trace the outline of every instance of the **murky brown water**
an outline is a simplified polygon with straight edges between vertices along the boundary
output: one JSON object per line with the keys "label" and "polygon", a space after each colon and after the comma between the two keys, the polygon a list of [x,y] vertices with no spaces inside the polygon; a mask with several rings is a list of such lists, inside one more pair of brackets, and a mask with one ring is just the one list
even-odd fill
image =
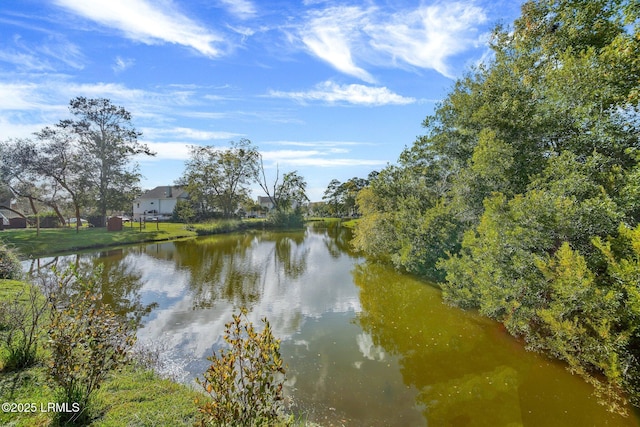
{"label": "murky brown water", "polygon": [[304,232],[252,233],[220,236],[184,241],[128,247],[107,252],[78,255],[73,258],[88,266],[105,263],[105,292],[118,309],[140,317],[139,340],[161,347],[166,369],[189,384],[207,368],[206,356],[221,345],[224,325],[239,306],[247,306],[254,322],[267,315],[276,336],[282,340],[281,350],[288,366],[288,393],[305,419],[324,425],[397,426],[639,426],[637,413],[625,418],[609,413],[597,403],[590,386],[578,377],[571,375],[563,365],[527,351],[497,324],[478,315],[443,305],[439,290],[413,278],[355,256],[348,248],[349,229],[308,229]]}

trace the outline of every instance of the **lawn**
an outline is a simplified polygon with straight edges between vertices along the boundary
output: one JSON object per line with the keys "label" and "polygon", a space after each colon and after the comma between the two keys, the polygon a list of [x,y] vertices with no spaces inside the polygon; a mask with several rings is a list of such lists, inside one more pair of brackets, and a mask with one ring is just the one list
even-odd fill
{"label": "lawn", "polygon": [[41,229],[38,237],[36,229],[16,229],[0,231],[0,239],[4,244],[17,250],[22,257],[33,257],[57,253],[72,252],[80,250],[155,241],[171,240],[196,236],[196,232],[187,230],[184,224],[170,223],[147,223],[146,228],[140,229],[135,223],[133,227],[126,225],[123,230],[110,232],[105,228],[81,228],[79,232],[74,229],[63,228],[53,229]]}

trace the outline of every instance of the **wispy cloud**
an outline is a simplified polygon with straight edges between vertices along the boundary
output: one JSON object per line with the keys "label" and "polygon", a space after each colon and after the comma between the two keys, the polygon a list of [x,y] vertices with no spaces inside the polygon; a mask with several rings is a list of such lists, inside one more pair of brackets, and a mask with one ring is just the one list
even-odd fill
{"label": "wispy cloud", "polygon": [[367,19],[368,11],[357,7],[349,7],[345,6],[328,8],[323,10],[311,12],[308,21],[300,30],[300,38],[312,54],[327,62],[340,71],[370,83],[376,80],[365,70],[355,64],[352,53],[353,47],[361,41],[359,29]]}
{"label": "wispy cloud", "polygon": [[269,96],[280,98],[289,98],[300,102],[313,101],[318,101],[330,103],[346,103],[362,105],[377,106],[393,104],[398,105],[410,104],[416,102],[415,98],[401,96],[391,91],[385,87],[374,87],[357,84],[341,85],[331,81],[326,81],[317,85],[314,89],[303,92],[287,92],[271,90]]}
{"label": "wispy cloud", "polygon": [[268,150],[261,153],[264,160],[270,163],[272,168],[276,164],[279,166],[287,166],[295,168],[300,167],[320,167],[324,168],[333,167],[364,166],[377,166],[384,165],[388,162],[383,160],[341,157],[337,157],[331,156],[337,154],[346,154],[344,149],[338,152],[334,152],[325,150],[278,150],[268,151]]}
{"label": "wispy cloud", "polygon": [[377,145],[373,143],[364,142],[344,141],[268,141],[263,144],[282,146],[290,146],[313,147],[320,147],[324,148],[329,147],[356,146],[371,145]]}
{"label": "wispy cloud", "polygon": [[197,141],[220,140],[227,140],[244,136],[242,134],[220,131],[205,131],[196,129],[181,127],[176,127],[172,128],[164,128],[160,129],[156,128],[143,128],[142,131],[145,137],[152,139],[165,138],[183,138],[189,140]]}
{"label": "wispy cloud", "polygon": [[119,56],[117,56],[114,63],[112,67],[113,70],[116,74],[122,72],[135,64],[135,60],[131,58],[123,58]]}
{"label": "wispy cloud", "polygon": [[459,2],[457,3],[437,4],[429,6],[424,6],[412,11],[404,11],[394,14],[385,21],[381,21],[369,27],[367,31],[371,38],[371,46],[377,50],[384,52],[395,61],[399,60],[416,67],[432,69],[448,77],[453,77],[453,73],[447,63],[447,59],[466,50],[479,40],[475,25],[485,22],[487,18],[482,9],[472,4]]}
{"label": "wispy cloud", "polygon": [[18,69],[31,72],[34,71],[54,71],[60,63],[77,70],[83,69],[85,60],[84,56],[77,45],[68,41],[66,38],[54,34],[50,34],[38,43],[27,42],[17,35],[12,38],[10,42],[8,40],[0,44],[0,61],[9,63],[13,65]]}
{"label": "wispy cloud", "polygon": [[477,26],[487,21],[486,12],[471,2],[457,2],[423,4],[413,9],[404,9],[391,12],[380,7],[340,6],[314,9],[307,14],[304,23],[300,25],[297,32],[299,39],[310,53],[327,62],[339,71],[370,83],[376,79],[365,69],[365,65],[396,67],[415,67],[434,70],[448,77],[453,77],[454,73],[446,62],[452,57],[476,45],[480,37]]}
{"label": "wispy cloud", "polygon": [[241,19],[246,19],[253,18],[257,13],[256,7],[251,1],[247,0],[219,0],[222,5],[232,14],[237,17]]}
{"label": "wispy cloud", "polygon": [[98,1],[76,0],[54,0],[55,4],[66,9],[71,12],[96,22],[106,27],[117,29],[127,37],[146,44],[172,43],[189,47],[208,57],[217,57],[225,53],[219,47],[224,41],[223,37],[186,16],[167,2],[150,2],[146,0],[120,0]]}

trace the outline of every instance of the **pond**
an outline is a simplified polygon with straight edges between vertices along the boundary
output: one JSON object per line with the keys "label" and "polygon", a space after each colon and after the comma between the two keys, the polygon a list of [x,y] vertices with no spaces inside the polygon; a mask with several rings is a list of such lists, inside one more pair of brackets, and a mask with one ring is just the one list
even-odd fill
{"label": "pond", "polygon": [[522,343],[509,336],[500,325],[481,316],[444,305],[439,291],[433,286],[357,256],[349,248],[350,230],[338,227],[310,227],[300,232],[254,232],[127,247],[103,252],[37,260],[24,267],[75,261],[88,268],[104,263],[105,294],[116,308],[140,320],[138,340],[160,350],[165,369],[177,379],[190,384],[208,368],[206,357],[223,344],[224,325],[241,306],[249,308],[249,317],[256,325],[266,315],[281,343],[282,354],[287,366],[287,394],[304,419],[323,425],[412,426],[438,425],[447,426],[514,425],[537,426],[639,426],[637,413],[625,418],[609,413],[597,403],[590,385],[567,371],[564,365],[525,350]]}

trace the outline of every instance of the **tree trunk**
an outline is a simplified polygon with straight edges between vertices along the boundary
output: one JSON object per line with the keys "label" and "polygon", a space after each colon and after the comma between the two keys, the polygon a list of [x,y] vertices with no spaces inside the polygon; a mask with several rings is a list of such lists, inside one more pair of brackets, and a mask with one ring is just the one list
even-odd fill
{"label": "tree trunk", "polygon": [[39,236],[40,228],[40,221],[36,207],[35,208],[34,198],[30,196],[28,196],[29,201],[33,212],[36,219],[37,235],[38,236]]}
{"label": "tree trunk", "polygon": [[54,202],[50,203],[49,206],[51,206],[61,222],[61,223],[65,227],[67,222],[62,214],[59,209],[56,203]]}
{"label": "tree trunk", "polygon": [[79,204],[74,201],[76,220],[76,233],[79,233],[79,227],[81,226],[80,209]]}

